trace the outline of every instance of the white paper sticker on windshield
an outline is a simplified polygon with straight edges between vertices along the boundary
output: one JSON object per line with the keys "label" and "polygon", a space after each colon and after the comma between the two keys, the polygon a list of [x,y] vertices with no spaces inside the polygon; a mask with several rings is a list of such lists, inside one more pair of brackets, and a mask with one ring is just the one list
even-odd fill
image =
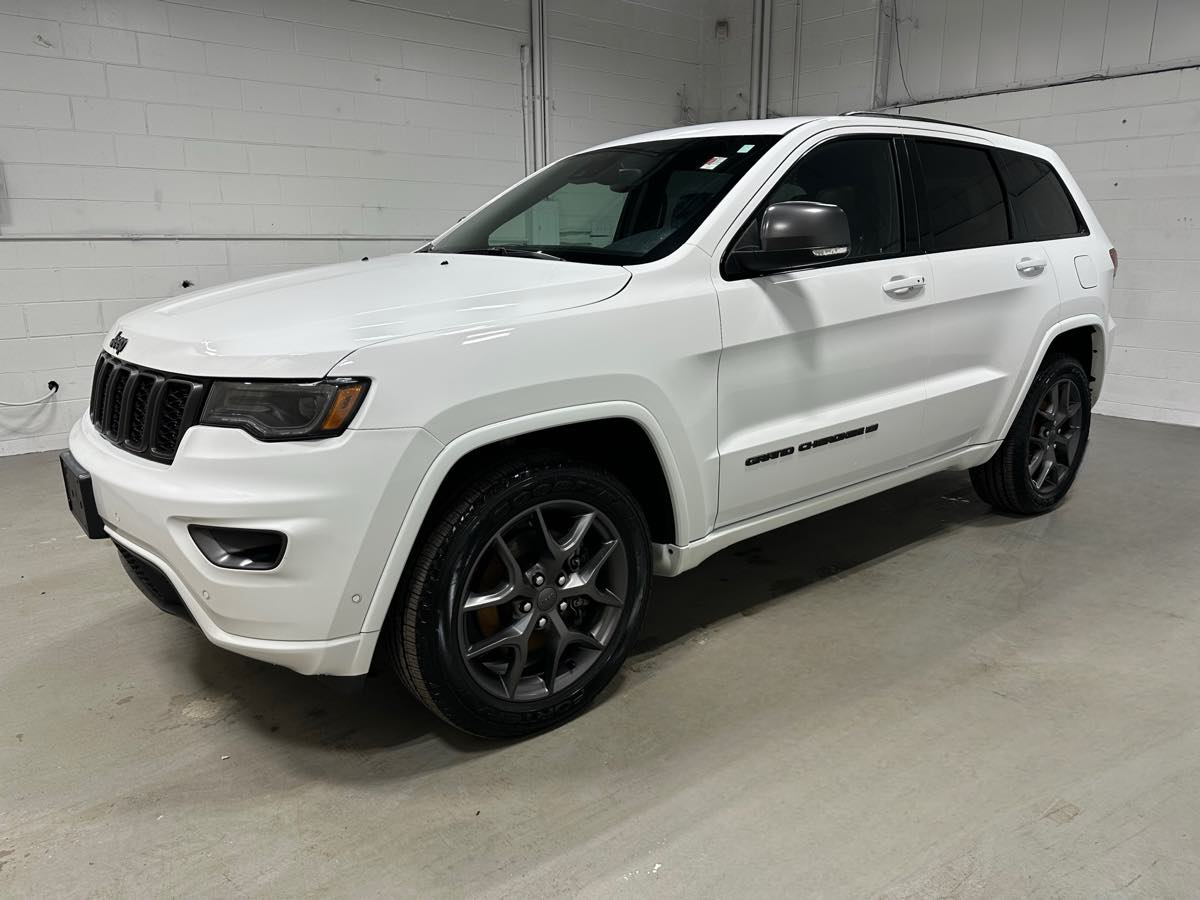
{"label": "white paper sticker on windshield", "polygon": [[744,154],[749,152],[753,150],[755,145],[753,144],[746,144],[741,146],[737,152],[740,154]]}
{"label": "white paper sticker on windshield", "polygon": [[712,170],[716,168],[726,161],[727,157],[719,156],[714,156],[699,167],[703,170]]}

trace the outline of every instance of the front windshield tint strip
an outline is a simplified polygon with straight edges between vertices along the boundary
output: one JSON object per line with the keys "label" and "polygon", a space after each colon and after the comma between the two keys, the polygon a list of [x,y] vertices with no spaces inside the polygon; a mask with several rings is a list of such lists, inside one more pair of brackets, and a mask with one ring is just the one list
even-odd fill
{"label": "front windshield tint strip", "polygon": [[780,137],[776,134],[663,140],[588,151],[552,164],[455,227],[428,249],[437,253],[485,253],[617,265],[643,263],[663,258],[684,243],[728,192]]}

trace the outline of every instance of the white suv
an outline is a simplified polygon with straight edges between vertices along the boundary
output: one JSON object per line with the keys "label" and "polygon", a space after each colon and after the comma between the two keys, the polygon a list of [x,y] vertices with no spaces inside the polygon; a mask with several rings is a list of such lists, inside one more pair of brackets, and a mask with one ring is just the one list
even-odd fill
{"label": "white suv", "polygon": [[70,503],[90,537],[111,538],[134,581],[160,607],[192,618],[215,645],[307,673],[360,677],[379,659],[389,661],[416,696],[451,724],[483,736],[514,736],[553,726],[586,707],[619,668],[639,629],[653,574],[676,575],[732,543],[942,469],[968,469],[979,495],[999,509],[1031,515],[1059,504],[1079,470],[1111,340],[1109,302],[1117,256],[1073,179],[1047,148],[981,130],[910,118],[852,115],[710,124],[633,137],[568,157],[528,177],[415,253],[281,274],[191,294],[127,314],[107,337],[97,365],[89,413],[74,428],[62,464]]}

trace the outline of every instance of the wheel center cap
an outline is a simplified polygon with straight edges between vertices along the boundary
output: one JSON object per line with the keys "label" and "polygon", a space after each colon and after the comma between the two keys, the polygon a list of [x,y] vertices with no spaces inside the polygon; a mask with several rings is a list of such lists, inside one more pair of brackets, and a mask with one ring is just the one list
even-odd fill
{"label": "wheel center cap", "polygon": [[545,587],[537,594],[536,601],[538,608],[543,612],[548,611],[556,605],[558,597],[557,590],[553,587]]}

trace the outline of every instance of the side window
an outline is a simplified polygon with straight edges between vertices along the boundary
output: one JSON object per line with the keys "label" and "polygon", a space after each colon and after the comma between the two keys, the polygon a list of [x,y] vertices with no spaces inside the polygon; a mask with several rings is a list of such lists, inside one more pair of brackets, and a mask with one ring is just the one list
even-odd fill
{"label": "side window", "polygon": [[1086,227],[1060,178],[1048,162],[1025,154],[1007,150],[995,150],[995,156],[1008,196],[1013,215],[1016,238],[1024,240],[1040,240],[1073,236],[1086,233]]}
{"label": "side window", "polygon": [[923,174],[932,250],[940,251],[990,245],[1007,242],[1010,237],[1006,206],[1001,186],[987,150],[981,147],[930,141],[916,140],[915,145]]}
{"label": "side window", "polygon": [[772,190],[737,242],[738,247],[758,246],[759,222],[763,211],[772,204],[788,201],[813,201],[838,205],[845,211],[851,237],[850,253],[841,260],[892,255],[901,251],[901,224],[897,177],[891,138],[842,138],[819,145],[797,161]]}

